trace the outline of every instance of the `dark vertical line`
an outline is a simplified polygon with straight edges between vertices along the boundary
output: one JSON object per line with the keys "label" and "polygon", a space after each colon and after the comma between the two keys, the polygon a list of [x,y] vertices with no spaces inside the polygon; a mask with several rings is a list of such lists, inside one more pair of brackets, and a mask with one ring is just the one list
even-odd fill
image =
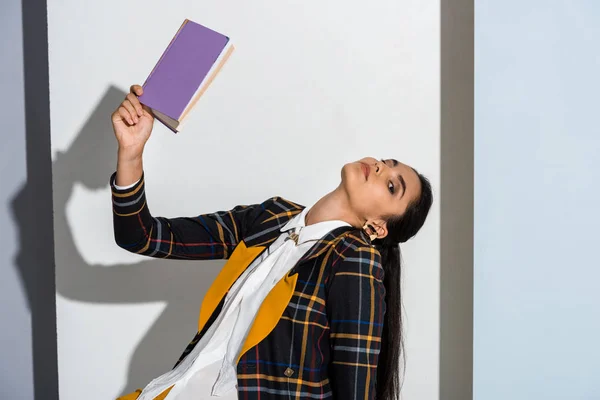
{"label": "dark vertical line", "polygon": [[25,283],[29,298],[32,322],[32,335],[34,392],[36,400],[58,400],[58,369],[57,362],[55,280],[51,151],[50,142],[49,77],[48,64],[47,0],[22,0],[25,112],[27,181],[22,200],[25,204],[17,206],[28,209],[23,220],[19,221],[23,233],[21,245],[20,267],[27,278]]}
{"label": "dark vertical line", "polygon": [[441,69],[440,106],[441,156],[440,291],[440,400],[467,400],[473,398],[473,271],[474,154],[474,0],[441,0],[441,42]]}

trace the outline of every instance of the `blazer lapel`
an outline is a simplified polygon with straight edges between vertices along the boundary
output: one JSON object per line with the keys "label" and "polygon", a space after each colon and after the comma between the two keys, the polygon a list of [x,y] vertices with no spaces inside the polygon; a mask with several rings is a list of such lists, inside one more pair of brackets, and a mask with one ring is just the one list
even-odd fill
{"label": "blazer lapel", "polygon": [[287,274],[273,287],[264,300],[259,309],[243,346],[236,361],[236,365],[244,353],[255,346],[265,338],[276,326],[292,298],[296,285],[298,277],[297,269],[304,263],[309,260],[317,257],[327,251],[330,246],[335,244],[342,238],[341,234],[354,230],[353,227],[342,226],[331,231],[326,236],[315,243],[308,252],[304,254],[293,269]]}
{"label": "blazer lapel", "polygon": [[276,326],[288,305],[294,293],[298,275],[296,274],[290,276],[286,274],[270,291],[262,303],[259,309],[236,361],[236,365],[244,353],[262,341]]}
{"label": "blazer lapel", "polygon": [[[267,209],[266,217],[258,224],[262,231],[239,243],[207,292],[202,302],[198,324],[198,332],[202,330],[221,301],[234,283],[250,264],[279,237],[281,228],[294,216],[303,210],[303,206],[293,205],[297,207],[284,212],[276,212]],[[341,239],[343,234],[351,231],[356,228],[343,226],[333,230],[317,241],[300,259],[296,264],[295,268],[287,274],[273,287],[264,300],[259,309],[240,352],[237,361],[241,358],[243,354],[264,339],[276,326],[293,296],[298,276],[297,269],[304,263],[321,255],[328,250],[329,246],[334,245]]]}
{"label": "blazer lapel", "polygon": [[[280,227],[284,225],[294,216],[302,211],[304,207],[280,198],[281,203],[277,207],[273,206],[266,208],[260,219],[256,224],[256,231],[246,238],[239,242],[226,263],[209,288],[202,302],[198,322],[198,330],[201,331],[223,298],[234,283],[252,262],[276,240],[280,233]],[[285,281],[289,291],[291,281]],[[279,285],[284,285],[280,281]],[[275,296],[279,298],[280,294]]]}
{"label": "blazer lapel", "polygon": [[248,247],[242,240],[236,247],[227,262],[223,267],[209,288],[202,302],[200,312],[198,323],[198,331],[201,331],[218,305],[234,283],[238,278],[252,262],[256,258],[267,248],[262,246]]}
{"label": "blazer lapel", "polygon": [[349,226],[341,226],[329,232],[322,238],[317,241],[300,259],[296,265],[299,266],[306,261],[310,260],[317,257],[321,255],[328,250],[328,246],[334,245],[345,236],[347,236],[343,234],[348,234],[357,228]]}

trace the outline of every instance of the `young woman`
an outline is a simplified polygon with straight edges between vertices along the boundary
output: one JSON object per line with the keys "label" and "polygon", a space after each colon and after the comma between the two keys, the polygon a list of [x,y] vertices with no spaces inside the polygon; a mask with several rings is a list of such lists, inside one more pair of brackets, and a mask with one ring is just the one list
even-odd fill
{"label": "young woman", "polygon": [[144,388],[119,399],[170,399],[316,399],[329,398],[345,400],[371,399],[390,400],[398,398],[400,376],[399,363],[402,350],[401,300],[400,289],[401,267],[399,244],[413,237],[423,225],[432,203],[432,192],[428,180],[410,167],[394,160],[363,159],[343,166],[340,185],[308,208],[278,196],[258,204],[240,205],[230,210],[195,216],[168,219],[151,215],[145,198],[142,153],[153,127],[154,119],[149,109],[139,103],[142,87],[135,85],[111,118],[119,146],[117,169],[111,178],[115,239],[118,245],[128,251],[153,257],[190,260],[229,259],[202,300],[197,333],[172,370],[155,379]]}

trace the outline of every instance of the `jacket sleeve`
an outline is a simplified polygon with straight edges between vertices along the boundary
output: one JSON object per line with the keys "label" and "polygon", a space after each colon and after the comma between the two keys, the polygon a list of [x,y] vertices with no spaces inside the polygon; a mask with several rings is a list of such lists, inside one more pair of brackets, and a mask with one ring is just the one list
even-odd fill
{"label": "jacket sleeve", "polygon": [[386,309],[383,279],[384,275],[379,252],[370,246],[351,247],[348,253],[333,266],[333,276],[329,285],[327,300],[327,310],[330,327],[331,362],[329,368],[329,376],[334,398],[348,400],[375,400],[376,374]]}
{"label": "jacket sleeve", "polygon": [[130,252],[157,258],[184,259],[228,259],[235,247],[244,237],[266,204],[239,205],[229,211],[222,211],[190,217],[165,218],[152,216],[148,207],[145,194],[145,182],[144,175],[134,186],[119,190],[115,186],[116,171],[110,178],[112,198],[114,238],[118,246]]}

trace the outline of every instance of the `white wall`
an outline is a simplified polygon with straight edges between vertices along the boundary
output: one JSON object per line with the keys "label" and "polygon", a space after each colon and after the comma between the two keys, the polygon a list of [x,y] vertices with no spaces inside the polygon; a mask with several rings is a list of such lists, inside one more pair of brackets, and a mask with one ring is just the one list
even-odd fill
{"label": "white wall", "polygon": [[600,323],[599,260],[598,253],[600,214],[598,207],[600,138],[598,126],[598,105],[600,58],[600,3],[591,1],[500,1],[478,0],[476,4],[475,39],[475,191],[474,398],[478,400],[588,400],[600,398]]}
{"label": "white wall", "polygon": [[[156,216],[194,215],[260,201],[277,194],[306,205],[338,185],[342,165],[368,155],[397,158],[414,166],[430,177],[436,190],[439,186],[439,0],[383,1],[368,6],[363,2],[218,2],[172,1],[167,8],[162,1],[131,1],[79,2],[71,0],[49,4],[49,46],[54,190],[60,392],[63,400],[80,398],[107,399],[140,386],[172,366],[194,332],[201,298],[223,262],[170,262],[146,259],[122,252],[113,242],[110,196],[107,180],[115,167],[116,149],[109,118],[131,83],[142,82],[185,17],[230,35],[237,48],[228,64],[198,104],[183,132],[175,136],[158,124],[144,154],[149,207]],[[428,222],[417,239],[404,246],[408,368],[404,390],[404,399],[438,399],[439,338],[439,202],[435,203]]]}

